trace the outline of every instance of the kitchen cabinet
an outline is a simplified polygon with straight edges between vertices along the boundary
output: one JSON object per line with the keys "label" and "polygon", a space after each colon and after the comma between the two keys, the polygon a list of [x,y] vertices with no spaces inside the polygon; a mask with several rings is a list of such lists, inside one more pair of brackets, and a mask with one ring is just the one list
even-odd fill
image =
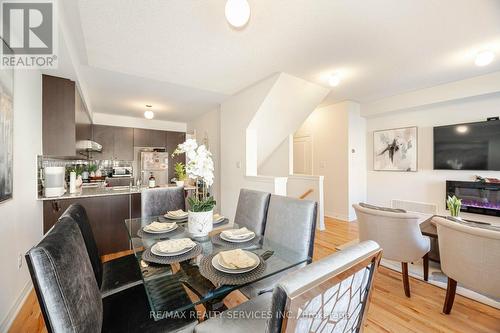
{"label": "kitchen cabinet", "polygon": [[96,159],[105,160],[117,160],[132,161],[134,158],[133,142],[134,138],[134,130],[131,128],[101,125],[93,125],[93,140],[102,145],[102,151],[94,153],[93,155]]}
{"label": "kitchen cabinet", "polygon": [[127,232],[124,221],[129,218],[131,195],[113,195],[107,196],[81,198],[58,200],[51,200],[45,201],[43,206],[44,214],[43,229],[45,234],[51,228],[58,219],[70,205],[77,202],[85,208],[100,255],[113,253],[130,249]]}
{"label": "kitchen cabinet", "polygon": [[166,135],[167,131],[156,130],[142,129],[134,128],[134,147],[165,147]]}
{"label": "kitchen cabinet", "polygon": [[93,157],[100,160],[110,160],[114,159],[114,131],[112,126],[100,125],[93,125],[93,140],[103,146],[101,152],[97,152],[93,153]]}
{"label": "kitchen cabinet", "polygon": [[68,79],[47,75],[42,75],[42,143],[43,155],[47,156],[68,157],[77,156],[76,147],[77,140],[90,140],[92,137],[92,120],[74,81]]}
{"label": "kitchen cabinet", "polygon": [[92,121],[90,115],[82,98],[78,90],[79,89],[75,89],[75,115],[76,137],[76,141],[85,140],[92,140]]}
{"label": "kitchen cabinet", "polygon": [[177,156],[172,157],[173,152],[176,150],[177,146],[185,141],[186,137],[186,132],[176,132],[168,131],[166,134],[166,143],[167,151],[169,155],[169,159],[168,178],[169,180],[175,177],[175,172],[174,168],[176,163],[181,162],[185,164],[186,162],[185,158],[185,154],[175,155]]}
{"label": "kitchen cabinet", "polygon": [[134,129],[125,127],[114,127],[114,159],[118,160],[129,161],[134,160]]}
{"label": "kitchen cabinet", "polygon": [[46,75],[42,75],[42,144],[43,154],[47,156],[76,156],[76,133],[75,110],[75,82],[67,79]]}

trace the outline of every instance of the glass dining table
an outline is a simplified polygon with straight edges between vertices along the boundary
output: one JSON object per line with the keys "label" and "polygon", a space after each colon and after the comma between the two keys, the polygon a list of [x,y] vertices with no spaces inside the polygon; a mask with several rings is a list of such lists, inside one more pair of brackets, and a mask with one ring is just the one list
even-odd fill
{"label": "glass dining table", "polygon": [[[173,231],[160,236],[143,232],[144,227],[153,222],[175,222],[162,216],[126,219],[125,222],[131,247],[137,260],[150,306],[155,320],[160,320],[170,315],[190,309],[199,304],[203,304],[208,312],[224,310],[223,298],[231,292],[242,287],[272,276],[298,265],[305,263],[310,259],[307,254],[299,253],[293,249],[293,244],[278,244],[262,235],[249,244],[245,244],[234,246],[216,239],[217,234],[225,229],[238,228],[238,224],[231,224],[227,218],[215,225],[209,236],[199,238],[190,234],[187,229],[187,219],[175,221],[178,227]],[[261,261],[265,262],[264,269],[257,275],[245,278],[243,283],[231,284],[224,284],[214,283],[200,272],[200,266],[204,256],[210,256],[225,250],[233,249],[236,247],[249,251],[259,256]],[[143,254],[157,242],[169,239],[177,239],[180,238],[190,238],[201,246],[201,253],[192,259],[168,264],[161,264],[149,262],[143,258]]]}

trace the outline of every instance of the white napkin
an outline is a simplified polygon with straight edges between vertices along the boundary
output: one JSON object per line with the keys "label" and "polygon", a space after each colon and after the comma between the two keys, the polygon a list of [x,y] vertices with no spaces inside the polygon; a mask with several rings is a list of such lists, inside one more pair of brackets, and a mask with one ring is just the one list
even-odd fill
{"label": "white napkin", "polygon": [[244,251],[240,249],[234,249],[236,250],[225,251],[219,252],[219,260],[221,265],[233,269],[239,269],[251,267],[256,264],[255,260],[251,257]]}
{"label": "white napkin", "polygon": [[167,214],[168,215],[175,217],[178,217],[185,216],[189,213],[182,211],[184,210],[180,209],[178,210],[172,211],[168,211]]}
{"label": "white napkin", "polygon": [[191,248],[195,246],[196,244],[191,239],[187,238],[183,238],[179,239],[173,239],[159,242],[155,245],[157,250],[163,253],[167,253],[178,252],[187,248]]}
{"label": "white napkin", "polygon": [[244,228],[226,230],[222,231],[222,234],[228,238],[233,239],[244,239],[254,235],[254,232],[249,230],[245,227],[242,227]]}
{"label": "white napkin", "polygon": [[214,214],[213,215],[213,222],[217,222],[225,218],[225,217],[217,213],[216,213]]}
{"label": "white napkin", "polygon": [[144,227],[144,230],[147,231],[154,231],[158,232],[159,231],[163,231],[168,230],[174,227],[176,224],[175,222],[171,223],[153,222],[152,223]]}

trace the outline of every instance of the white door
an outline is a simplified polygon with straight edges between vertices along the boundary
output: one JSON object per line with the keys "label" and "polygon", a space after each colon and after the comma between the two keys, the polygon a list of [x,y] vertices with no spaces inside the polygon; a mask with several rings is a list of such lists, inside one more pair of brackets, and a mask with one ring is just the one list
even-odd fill
{"label": "white door", "polygon": [[293,152],[293,168],[294,174],[301,174],[312,175],[313,166],[312,161],[312,140],[311,136],[302,136],[300,137],[294,137]]}

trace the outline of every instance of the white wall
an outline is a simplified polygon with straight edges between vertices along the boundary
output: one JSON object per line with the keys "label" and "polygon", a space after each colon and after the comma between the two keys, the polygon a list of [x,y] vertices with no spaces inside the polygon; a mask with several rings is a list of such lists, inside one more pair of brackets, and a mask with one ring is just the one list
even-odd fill
{"label": "white wall", "polygon": [[[439,213],[445,212],[445,180],[463,180],[468,181],[473,180],[474,175],[486,176],[500,178],[500,172],[437,170],[433,170],[433,126],[445,125],[465,122],[482,121],[488,117],[500,115],[500,94],[497,93],[432,105],[406,111],[394,112],[379,116],[375,116],[367,119],[367,193],[368,201],[375,204],[386,205],[390,204],[391,199],[398,199],[425,202],[437,204]],[[418,172],[389,172],[373,171],[373,131],[408,126],[418,126]]]}
{"label": "white wall", "polygon": [[205,144],[205,139],[208,140],[208,149],[211,151],[214,163],[215,175],[214,183],[212,187],[212,193],[217,203],[216,211],[220,210],[221,203],[220,190],[220,183],[221,179],[220,175],[220,108],[215,109],[215,110],[208,112],[197,118],[189,122],[187,125],[188,132],[195,131],[196,135],[196,139],[199,144]]}
{"label": "white wall", "polygon": [[95,124],[113,126],[152,129],[169,131],[186,132],[187,124],[182,122],[176,122],[160,120],[154,119],[150,120],[143,118],[139,118],[135,117],[114,115],[94,112],[93,115],[93,121]]}
{"label": "white wall", "polygon": [[316,109],[295,134],[295,137],[311,136],[313,149],[312,157],[313,175],[324,176],[325,215],[347,221],[355,220],[355,214],[351,206],[356,202],[364,201],[366,197],[366,126],[364,118],[360,116],[360,104],[350,101],[339,103]]}
{"label": "white wall", "polygon": [[289,175],[293,173],[293,167],[291,171],[291,167],[293,163],[293,158],[291,150],[293,146],[293,137],[288,136],[271,154],[258,168],[258,173],[259,175],[287,177]]}
{"label": "white wall", "polygon": [[[14,161],[13,198],[0,204],[0,261],[2,266],[0,277],[0,332],[6,332],[26,294],[31,288],[31,282],[24,258],[25,252],[39,241],[42,235],[42,203],[36,200],[37,190],[37,155],[42,153],[41,137],[41,119],[42,99],[41,76],[39,72],[34,70],[21,70],[15,71],[14,80]],[[18,256],[22,254],[22,268],[18,269]]]}

